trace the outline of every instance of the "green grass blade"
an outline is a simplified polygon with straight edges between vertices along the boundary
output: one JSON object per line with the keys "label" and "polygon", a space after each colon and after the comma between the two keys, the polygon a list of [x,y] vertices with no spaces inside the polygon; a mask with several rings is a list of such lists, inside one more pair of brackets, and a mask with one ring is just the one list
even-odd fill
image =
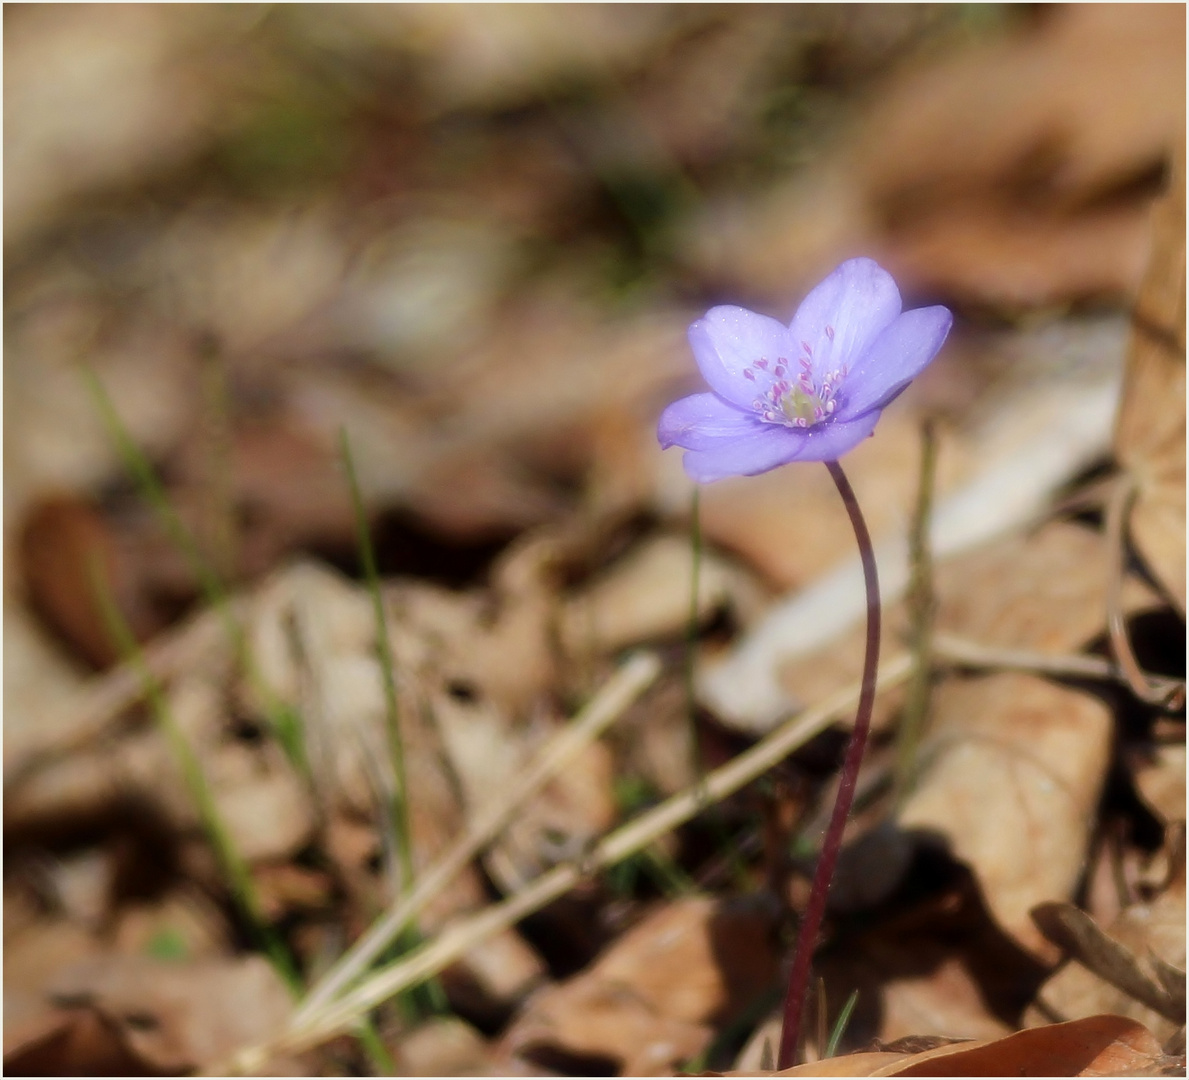
{"label": "green grass blade", "polygon": [[371,598],[376,628],[376,654],[382,671],[389,753],[396,787],[390,807],[391,824],[397,841],[401,872],[400,892],[407,894],[414,885],[411,834],[407,802],[408,789],[405,759],[390,641],[372,543],[347,433],[340,428],[340,447],[350,489],[356,522],[358,544],[367,589]]}
{"label": "green grass blade", "polygon": [[858,999],[858,990],[854,990],[849,996],[838,1016],[828,1039],[823,1058],[831,1058],[835,1056],[839,1045],[849,1023]]}
{"label": "green grass blade", "polygon": [[129,626],[113,600],[110,587],[97,563],[91,565],[91,582],[106,626],[120,653],[141,679],[150,708],[176,759],[233,898],[275,969],[295,996],[302,992],[302,981],[292,958],[280,940],[267,924],[247,865],[239,853],[218,812],[214,798],[200,763],[175,720],[159,681],[153,675]]}
{"label": "green grass blade", "polygon": [[217,612],[238,659],[262,705],[273,732],[292,763],[308,781],[311,775],[300,716],[296,710],[278,698],[265,681],[248,646],[247,636],[233,610],[223,583],[171,503],[151,464],[131,437],[101,381],[90,367],[83,366],[80,370],[120,456],[142,495],[152,508],[172,541],[183,554],[208,605]]}

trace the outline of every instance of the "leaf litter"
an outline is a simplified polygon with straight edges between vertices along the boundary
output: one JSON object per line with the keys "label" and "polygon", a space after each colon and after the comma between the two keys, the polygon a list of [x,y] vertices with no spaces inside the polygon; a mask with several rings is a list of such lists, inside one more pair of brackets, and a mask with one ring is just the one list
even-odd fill
{"label": "leaf litter", "polygon": [[[706,301],[747,303],[783,317],[819,272],[856,253],[885,260],[915,299],[954,306],[961,318],[945,355],[848,461],[877,538],[889,615],[876,728],[815,968],[820,981],[801,1064],[788,1075],[1168,1075],[1184,1068],[1184,484],[1183,13],[1170,8],[640,8],[425,7],[8,12],[7,435],[5,1065],[10,1072],[130,1074],[258,1070],[299,1075],[669,1074],[710,1069],[769,1074],[781,980],[832,789],[861,655],[845,567],[851,542],[825,477],[804,469],[708,487],[692,521],[689,486],[651,438],[661,405],[696,384],[682,335]],[[940,430],[929,691],[906,790],[895,765],[910,667],[907,544],[923,419]],[[76,369],[92,371],[206,564],[197,571],[127,471]],[[362,575],[339,432],[348,431],[379,568],[386,655]],[[200,803],[159,723],[161,709],[194,757],[210,800]],[[383,686],[392,674],[404,769],[394,765]],[[137,652],[120,647],[95,579],[97,567]],[[281,955],[301,974],[297,1001],[285,983]],[[410,851],[402,851],[397,806],[408,809]],[[404,929],[366,936],[387,911]],[[246,870],[230,877],[217,836]]]}

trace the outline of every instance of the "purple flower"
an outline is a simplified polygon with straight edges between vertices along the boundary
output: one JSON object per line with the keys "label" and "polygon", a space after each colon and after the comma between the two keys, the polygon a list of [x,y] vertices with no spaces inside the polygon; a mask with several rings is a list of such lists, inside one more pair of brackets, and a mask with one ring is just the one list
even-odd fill
{"label": "purple flower", "polygon": [[901,296],[891,276],[870,258],[845,261],[807,295],[788,327],[774,319],[734,306],[716,306],[689,328],[688,336],[698,365],[712,392],[688,396],[668,406],[659,420],[658,437],[663,449],[675,445],[685,448],[684,469],[698,483],[739,475],[755,475],[792,461],[835,461],[872,433],[881,412],[939,352],[953,321],[949,309],[938,306],[901,312]]}

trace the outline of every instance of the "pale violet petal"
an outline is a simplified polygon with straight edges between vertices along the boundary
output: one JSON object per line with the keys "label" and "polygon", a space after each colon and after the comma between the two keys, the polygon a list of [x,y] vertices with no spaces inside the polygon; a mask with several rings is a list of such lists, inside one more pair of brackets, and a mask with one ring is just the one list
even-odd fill
{"label": "pale violet petal", "polygon": [[734,476],[747,476],[756,475],[797,459],[802,448],[803,436],[801,432],[778,425],[762,425],[762,430],[745,437],[720,441],[711,448],[686,451],[683,462],[686,473],[697,482],[706,483]]}
{"label": "pale violet petal", "polygon": [[756,434],[766,426],[758,420],[750,410],[743,410],[725,401],[715,393],[700,393],[681,399],[669,405],[661,415],[657,433],[662,449],[675,445],[694,450],[709,449],[719,440],[734,439]]}
{"label": "pale violet petal", "polygon": [[733,306],[720,306],[711,309],[706,316],[690,326],[688,336],[698,366],[711,389],[730,403],[749,410],[755,398],[760,397],[772,386],[775,366],[782,360],[787,361],[791,347],[788,329],[775,319]]}
{"label": "pale violet petal", "polygon": [[881,414],[876,411],[854,420],[832,420],[805,428],[805,439],[797,461],[835,461],[851,451],[874,431]]}
{"label": "pale violet petal", "polygon": [[872,434],[880,415],[877,410],[853,420],[836,419],[804,429],[800,452],[795,461],[831,461],[839,459]]}
{"label": "pale violet petal", "polygon": [[880,413],[874,411],[854,421],[832,421],[802,429],[765,424],[765,430],[755,435],[732,440],[723,440],[711,449],[686,451],[683,461],[686,473],[697,482],[706,483],[734,476],[750,476],[765,472],[784,464],[796,462],[837,460],[873,433]]}
{"label": "pale violet petal", "polygon": [[838,371],[845,365],[853,367],[871,345],[901,312],[901,298],[893,278],[870,258],[855,258],[841,264],[809,293],[793,317],[789,330],[796,354],[794,365],[807,359],[817,383],[827,374]]}
{"label": "pale violet petal", "polygon": [[857,417],[872,409],[882,408],[907,386],[937,354],[945,340],[952,324],[952,315],[946,307],[937,306],[912,310],[902,314],[881,334],[857,363],[853,365],[839,395],[839,407],[842,416],[849,418]]}

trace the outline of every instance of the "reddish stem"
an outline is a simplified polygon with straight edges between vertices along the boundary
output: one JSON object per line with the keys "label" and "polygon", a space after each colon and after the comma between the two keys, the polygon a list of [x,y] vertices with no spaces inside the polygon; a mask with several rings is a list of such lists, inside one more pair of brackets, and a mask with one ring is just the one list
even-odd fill
{"label": "reddish stem", "polygon": [[867,636],[861,688],[855,723],[842,768],[838,792],[821,848],[805,913],[797,936],[785,1005],[781,1040],[777,1064],[778,1071],[795,1065],[801,1021],[808,989],[811,963],[826,904],[827,895],[841,848],[844,829],[852,805],[861,763],[868,737],[875,694],[881,627],[881,611],[875,557],[870,536],[853,490],[839,463],[832,461],[826,463],[852,522],[862,561],[867,598]]}

